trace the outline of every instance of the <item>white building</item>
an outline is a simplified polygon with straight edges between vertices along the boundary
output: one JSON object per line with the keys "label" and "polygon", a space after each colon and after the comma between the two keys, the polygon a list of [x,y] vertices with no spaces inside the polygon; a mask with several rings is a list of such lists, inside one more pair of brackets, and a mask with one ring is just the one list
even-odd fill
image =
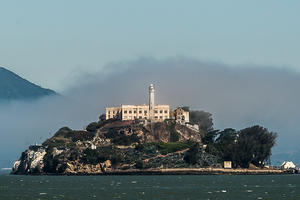
{"label": "white building", "polygon": [[177,107],[179,108],[175,109],[174,113],[176,122],[183,124],[188,123],[189,121],[189,111],[185,109],[183,108],[185,107]]}
{"label": "white building", "polygon": [[282,163],[281,168],[284,169],[295,169],[296,167],[296,165],[291,161],[286,161]]}
{"label": "white building", "polygon": [[154,86],[152,83],[149,87],[149,103],[147,106],[146,104],[142,105],[122,105],[119,107],[107,107],[106,110],[106,119],[117,118],[121,119],[122,121],[126,120],[143,119],[147,119],[157,121],[162,121],[170,118],[170,106],[168,105],[155,105],[155,91]]}

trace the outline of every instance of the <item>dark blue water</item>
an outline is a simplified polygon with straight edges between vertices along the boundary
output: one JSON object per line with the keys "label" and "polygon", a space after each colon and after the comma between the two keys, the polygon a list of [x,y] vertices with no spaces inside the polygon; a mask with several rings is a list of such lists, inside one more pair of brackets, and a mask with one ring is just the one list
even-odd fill
{"label": "dark blue water", "polygon": [[216,175],[162,176],[22,176],[0,175],[0,199],[6,200],[15,199],[34,200],[55,199],[77,200],[100,199],[169,199],[175,200],[178,199],[235,199],[270,199],[274,200],[279,199],[300,199],[300,175]]}

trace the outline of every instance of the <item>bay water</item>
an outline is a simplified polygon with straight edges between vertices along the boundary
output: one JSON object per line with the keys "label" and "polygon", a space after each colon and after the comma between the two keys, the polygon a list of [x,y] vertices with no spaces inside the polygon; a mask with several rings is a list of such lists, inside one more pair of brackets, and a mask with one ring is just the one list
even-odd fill
{"label": "bay water", "polygon": [[208,200],[219,199],[274,199],[300,199],[300,175],[171,175],[173,176],[165,175],[125,176],[29,176],[0,174],[0,200],[53,200],[57,199],[66,200],[124,199],[162,199],[181,200],[204,199]]}

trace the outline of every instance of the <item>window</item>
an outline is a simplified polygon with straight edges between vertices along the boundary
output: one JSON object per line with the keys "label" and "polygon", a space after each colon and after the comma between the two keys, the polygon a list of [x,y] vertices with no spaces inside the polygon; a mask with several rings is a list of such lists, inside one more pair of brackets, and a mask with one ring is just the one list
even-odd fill
{"label": "window", "polygon": [[155,109],[155,113],[158,113],[157,109],[156,111]]}
{"label": "window", "polygon": [[124,113],[127,114],[127,110],[124,110]]}
{"label": "window", "polygon": [[142,114],[142,111],[140,109],[139,114]]}
{"label": "window", "polygon": [[158,116],[155,116],[155,119],[158,119]]}
{"label": "window", "polygon": [[160,120],[161,119],[164,117],[160,116]]}
{"label": "window", "polygon": [[166,110],[163,112],[167,114],[168,111]]}
{"label": "window", "polygon": [[111,118],[110,114],[109,116],[108,114],[108,118]]}
{"label": "window", "polygon": [[147,111],[145,109],[144,114],[147,114]]}
{"label": "window", "polygon": [[139,116],[139,119],[142,119],[142,116]]}
{"label": "window", "polygon": [[134,110],[135,115],[136,114],[136,110]]}
{"label": "window", "polygon": [[108,114],[110,114],[110,111],[108,111]]}
{"label": "window", "polygon": [[133,112],[130,110],[129,113],[130,114]]}
{"label": "window", "polygon": [[113,114],[115,114],[115,111],[113,111]]}
{"label": "window", "polygon": [[163,113],[163,110],[160,110],[160,113]]}

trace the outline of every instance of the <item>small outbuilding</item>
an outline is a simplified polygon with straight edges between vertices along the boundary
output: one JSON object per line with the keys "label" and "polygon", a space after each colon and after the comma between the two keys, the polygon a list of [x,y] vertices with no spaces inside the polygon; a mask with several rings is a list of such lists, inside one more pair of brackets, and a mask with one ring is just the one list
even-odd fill
{"label": "small outbuilding", "polygon": [[189,109],[186,107],[179,107],[175,109],[174,113],[176,122],[183,124],[188,123],[189,121]]}
{"label": "small outbuilding", "polygon": [[231,169],[232,167],[232,162],[230,161],[224,161],[224,168],[227,169]]}
{"label": "small outbuilding", "polygon": [[295,169],[296,167],[296,165],[291,161],[286,161],[282,163],[281,168],[284,169]]}

